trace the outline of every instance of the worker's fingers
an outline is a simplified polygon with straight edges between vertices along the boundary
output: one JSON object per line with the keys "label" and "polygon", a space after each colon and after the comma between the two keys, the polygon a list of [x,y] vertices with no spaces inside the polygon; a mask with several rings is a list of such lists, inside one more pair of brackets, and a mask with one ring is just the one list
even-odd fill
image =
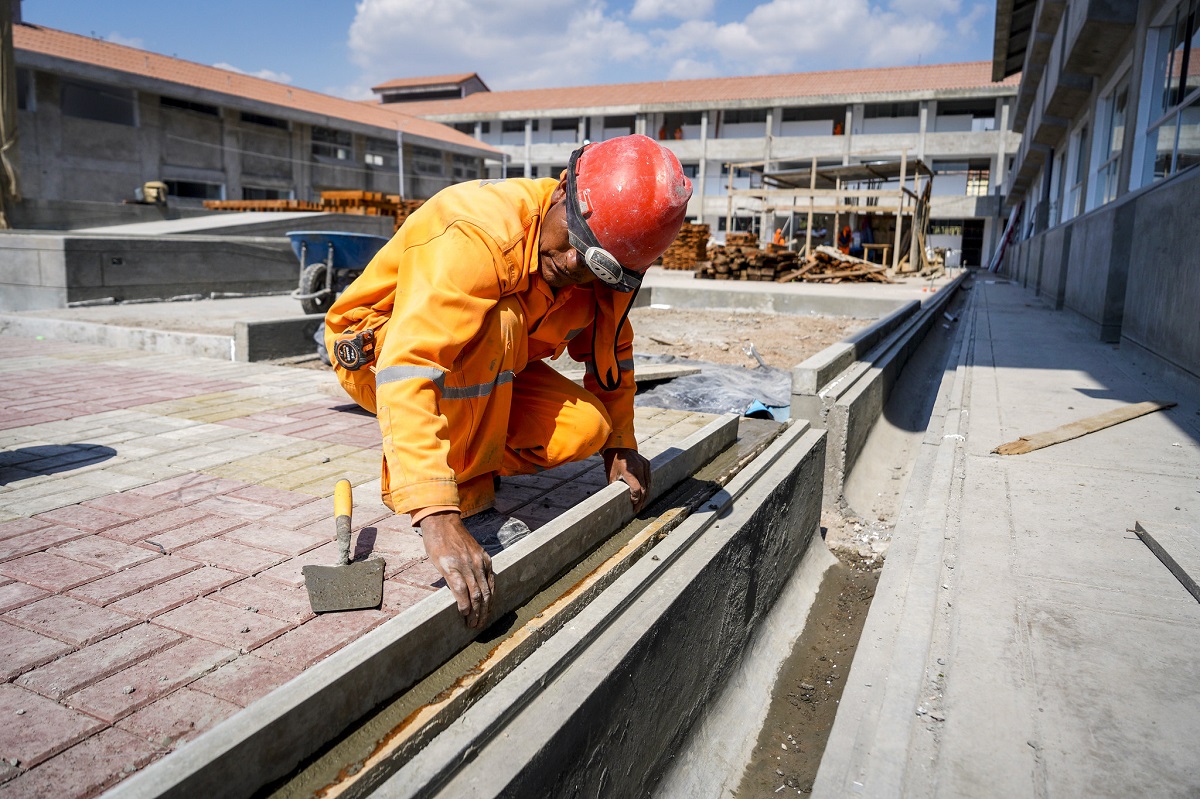
{"label": "worker's fingers", "polygon": [[458,611],[464,618],[469,619],[472,607],[469,589],[465,580],[455,571],[450,571],[445,577],[447,586],[455,599]]}

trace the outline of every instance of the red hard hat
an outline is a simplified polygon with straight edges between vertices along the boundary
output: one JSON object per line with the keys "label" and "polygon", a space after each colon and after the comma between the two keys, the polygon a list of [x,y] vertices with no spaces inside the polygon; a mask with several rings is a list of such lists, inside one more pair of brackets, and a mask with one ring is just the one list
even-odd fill
{"label": "red hard hat", "polygon": [[683,223],[687,204],[692,192],[692,184],[684,174],[677,158],[672,152],[649,137],[634,134],[588,145],[580,155],[575,168],[579,207],[597,241],[625,268],[639,273],[644,272],[674,241]]}

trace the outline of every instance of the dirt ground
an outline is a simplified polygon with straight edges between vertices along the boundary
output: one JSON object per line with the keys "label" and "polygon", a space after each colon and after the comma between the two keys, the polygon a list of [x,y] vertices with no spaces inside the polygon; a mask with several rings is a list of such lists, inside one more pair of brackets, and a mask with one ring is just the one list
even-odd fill
{"label": "dirt ground", "polygon": [[635,331],[634,348],[637,354],[648,355],[667,354],[726,365],[756,366],[756,361],[747,351],[751,343],[767,365],[780,368],[790,368],[826,347],[867,326],[873,320],[848,317],[798,316],[752,311],[662,309],[644,307],[631,310],[630,317]]}
{"label": "dirt ground", "polygon": [[809,614],[810,621],[779,673],[766,720],[735,795],[736,799],[809,794],[834,720],[859,637],[878,582],[879,570],[859,570],[840,563],[830,568],[823,579]]}

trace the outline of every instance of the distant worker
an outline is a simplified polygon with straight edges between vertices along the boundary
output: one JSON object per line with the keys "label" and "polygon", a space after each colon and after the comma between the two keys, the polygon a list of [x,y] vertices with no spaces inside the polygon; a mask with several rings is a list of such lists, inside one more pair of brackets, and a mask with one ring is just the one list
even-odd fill
{"label": "distant worker", "polygon": [[782,228],[776,228],[773,237],[773,243],[777,245],[784,246],[786,243],[785,239],[782,233]]}
{"label": "distant worker", "polygon": [[[472,181],[443,189],[413,213],[327,313],[325,337],[341,385],[358,404],[378,417],[383,442],[382,501],[397,514],[410,514],[430,561],[443,576],[470,628],[483,628],[490,617],[494,582],[490,556],[530,532],[523,522],[494,511],[496,476],[532,473],[602,453],[608,482],[625,481],[635,513],[646,503],[651,481],[650,464],[637,450],[633,421],[633,332],[626,319],[643,274],[678,235],[692,188],[675,155],[651,139],[633,134],[576,149],[559,178]],[[566,351],[588,366],[583,389],[542,361]]]}
{"label": "distant worker", "polygon": [[838,235],[837,247],[843,254],[849,254],[853,240],[852,231],[849,225],[845,225]]}

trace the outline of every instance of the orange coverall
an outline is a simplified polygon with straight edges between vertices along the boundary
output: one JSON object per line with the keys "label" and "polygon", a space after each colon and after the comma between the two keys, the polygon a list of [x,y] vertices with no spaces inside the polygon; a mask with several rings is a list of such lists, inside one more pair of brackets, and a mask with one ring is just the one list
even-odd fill
{"label": "orange coverall", "polygon": [[[433,508],[457,508],[466,517],[494,503],[493,474],[525,474],[580,459],[612,446],[636,449],[633,426],[632,328],[625,320],[634,295],[615,292],[598,282],[552,290],[539,273],[538,234],[558,181],[552,179],[513,179],[457,184],[438,193],[407,218],[400,230],[335,302],[326,316],[325,340],[330,352],[339,333],[375,329],[377,357],[372,367],[351,372],[333,364],[342,386],[357,403],[378,416],[383,442],[382,494],[384,503],[397,513],[414,513]],[[570,356],[589,365],[582,389],[543,362],[569,348]]]}

